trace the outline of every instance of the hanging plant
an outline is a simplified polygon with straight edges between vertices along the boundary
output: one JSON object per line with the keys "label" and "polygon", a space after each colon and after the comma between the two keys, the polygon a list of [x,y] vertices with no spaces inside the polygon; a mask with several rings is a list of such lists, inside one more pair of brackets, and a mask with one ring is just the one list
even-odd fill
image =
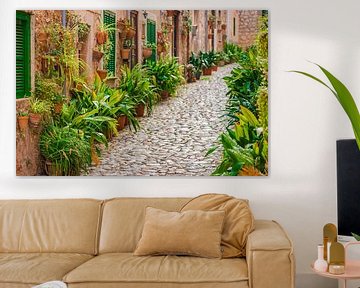
{"label": "hanging plant", "polygon": [[82,22],[80,22],[77,26],[78,37],[78,41],[81,42],[85,42],[89,34],[90,30],[90,25],[86,23]]}
{"label": "hanging plant", "polygon": [[215,15],[211,14],[209,14],[208,18],[208,22],[211,28],[214,28],[215,27],[216,17]]}
{"label": "hanging plant", "polygon": [[190,16],[191,15],[184,15],[183,18],[182,33],[185,35],[189,35],[189,34],[192,29],[192,20]]}

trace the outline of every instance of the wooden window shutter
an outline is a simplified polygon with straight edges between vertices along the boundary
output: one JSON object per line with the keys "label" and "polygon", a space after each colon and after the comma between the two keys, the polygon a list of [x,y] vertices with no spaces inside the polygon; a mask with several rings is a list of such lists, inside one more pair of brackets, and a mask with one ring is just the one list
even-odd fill
{"label": "wooden window shutter", "polygon": [[17,11],[16,14],[16,98],[22,98],[28,95],[31,89],[31,77],[30,54],[30,15],[21,11]]}
{"label": "wooden window shutter", "polygon": [[[114,76],[115,76],[116,70],[116,35],[115,31],[110,31],[109,34],[109,39],[112,45],[110,51],[110,55],[109,59],[105,68],[108,72]],[[104,24],[109,25],[111,25],[111,27],[116,28],[116,16],[114,12],[109,11],[105,10],[103,14],[103,20]]]}

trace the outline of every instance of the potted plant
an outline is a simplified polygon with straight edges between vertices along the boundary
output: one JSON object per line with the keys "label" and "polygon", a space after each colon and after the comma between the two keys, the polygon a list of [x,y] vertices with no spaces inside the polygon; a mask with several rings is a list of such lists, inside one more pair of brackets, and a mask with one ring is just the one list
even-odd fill
{"label": "potted plant", "polygon": [[100,62],[100,61],[104,55],[105,54],[101,51],[95,50],[93,50],[93,57],[92,57],[94,62]]}
{"label": "potted plant", "polygon": [[120,34],[124,34],[122,33],[126,30],[127,24],[126,20],[121,18],[121,20],[120,18],[117,22],[117,26]]}
{"label": "potted plant", "polygon": [[146,41],[142,49],[143,55],[144,58],[146,59],[150,57],[157,47],[158,46],[154,43],[151,43],[147,41]]}
{"label": "potted plant", "polygon": [[211,29],[214,29],[216,21],[216,16],[211,13],[210,13],[208,17],[208,23]]}
{"label": "potted plant", "polygon": [[91,151],[89,142],[84,139],[84,133],[76,129],[65,127],[59,127],[51,125],[46,127],[43,133],[41,134],[39,143],[41,155],[46,159],[45,166],[45,170],[49,176],[73,176],[80,175],[81,171],[86,171],[91,161]]}
{"label": "potted plant", "polygon": [[183,19],[182,24],[182,34],[186,36],[189,35],[190,31],[192,31],[192,20],[190,16],[191,15],[184,15],[182,21]]}
{"label": "potted plant", "polygon": [[213,58],[212,58],[210,53],[200,51],[200,52],[199,56],[202,69],[204,77],[205,76],[209,76],[212,74]]}
{"label": "potted plant", "polygon": [[101,69],[97,69],[96,72],[100,78],[102,80],[103,80],[107,77],[108,71],[106,70]]}
{"label": "potted plant", "polygon": [[96,38],[97,44],[101,45],[106,43],[108,40],[108,33],[111,29],[112,31],[112,25],[106,24],[102,22],[101,22],[96,33]]}
{"label": "potted plant", "polygon": [[221,27],[222,30],[226,30],[227,26],[227,24],[222,24]]}
{"label": "potted plant", "polygon": [[194,75],[196,80],[200,80],[201,75],[202,71],[202,64],[200,59],[201,58],[197,56],[192,52],[189,60],[189,64],[192,64],[194,68]]}
{"label": "potted plant", "polygon": [[65,97],[63,95],[59,94],[57,94],[57,95],[54,99],[54,113],[56,114],[60,114],[62,110],[64,102]]}
{"label": "potted plant", "polygon": [[186,67],[186,74],[187,82],[189,83],[196,82],[195,72],[195,68],[193,64],[187,64]]}
{"label": "potted plant", "polygon": [[129,21],[126,26],[126,39],[133,39],[135,37],[136,33],[136,29],[130,25]]}
{"label": "potted plant", "polygon": [[29,115],[29,120],[33,127],[37,128],[39,125],[42,119],[42,115],[46,113],[49,109],[49,104],[45,101],[40,100],[33,97],[32,96],[30,100]]}
{"label": "potted plant", "polygon": [[167,17],[173,17],[175,14],[175,10],[166,10],[166,13]]}
{"label": "potted plant", "polygon": [[17,116],[18,122],[18,126],[19,124],[20,131],[24,132],[25,131],[28,129],[29,117],[29,113],[27,111],[21,110],[18,113],[18,118]]}
{"label": "potted plant", "polygon": [[160,58],[157,62],[149,61],[146,63],[146,67],[149,77],[155,79],[155,85],[160,95],[165,100],[167,97],[175,95],[177,89],[180,84],[184,82],[184,77],[183,79],[182,73],[183,67],[178,63],[176,58],[171,58],[168,57],[164,58]]}
{"label": "potted plant", "polygon": [[124,41],[123,49],[121,51],[121,56],[123,60],[128,60],[129,58],[130,52],[132,45],[132,40],[128,39]]}
{"label": "potted plant", "polygon": [[46,43],[49,37],[48,31],[47,33],[45,30],[40,30],[37,35],[37,38],[36,39],[42,44]]}
{"label": "potted plant", "polygon": [[77,26],[78,40],[81,43],[85,42],[89,34],[90,30],[90,25],[86,23],[82,22],[79,22]]}

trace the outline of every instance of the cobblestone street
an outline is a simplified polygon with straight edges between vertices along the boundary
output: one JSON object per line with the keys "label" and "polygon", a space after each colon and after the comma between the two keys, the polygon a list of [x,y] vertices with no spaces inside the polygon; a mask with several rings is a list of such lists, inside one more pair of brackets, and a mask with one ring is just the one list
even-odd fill
{"label": "cobblestone street", "polygon": [[220,161],[219,151],[205,158],[206,152],[215,142],[220,132],[224,130],[224,124],[219,118],[225,109],[227,88],[222,78],[233,69],[235,65],[228,65],[220,68],[212,76],[204,77],[199,81],[181,86],[177,96],[164,101],[155,106],[152,115],[148,117],[140,118],[141,130],[135,133],[127,128],[119,133],[118,137],[109,142],[109,149],[103,152],[100,166],[90,168],[88,175],[99,176],[209,176]]}

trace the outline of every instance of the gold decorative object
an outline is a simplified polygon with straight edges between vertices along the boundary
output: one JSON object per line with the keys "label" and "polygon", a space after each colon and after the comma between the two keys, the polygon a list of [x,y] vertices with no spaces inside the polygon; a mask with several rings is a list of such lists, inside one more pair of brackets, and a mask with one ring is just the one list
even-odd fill
{"label": "gold decorative object", "polygon": [[330,223],[327,223],[323,228],[323,235],[324,253],[324,259],[328,261],[329,263],[328,254],[328,244],[329,242],[331,246],[331,243],[337,242],[337,228],[334,224]]}
{"label": "gold decorative object", "polygon": [[344,246],[340,243],[336,242],[333,242],[330,247],[330,258],[329,269],[329,273],[336,274],[341,274],[345,273],[345,250]]}

